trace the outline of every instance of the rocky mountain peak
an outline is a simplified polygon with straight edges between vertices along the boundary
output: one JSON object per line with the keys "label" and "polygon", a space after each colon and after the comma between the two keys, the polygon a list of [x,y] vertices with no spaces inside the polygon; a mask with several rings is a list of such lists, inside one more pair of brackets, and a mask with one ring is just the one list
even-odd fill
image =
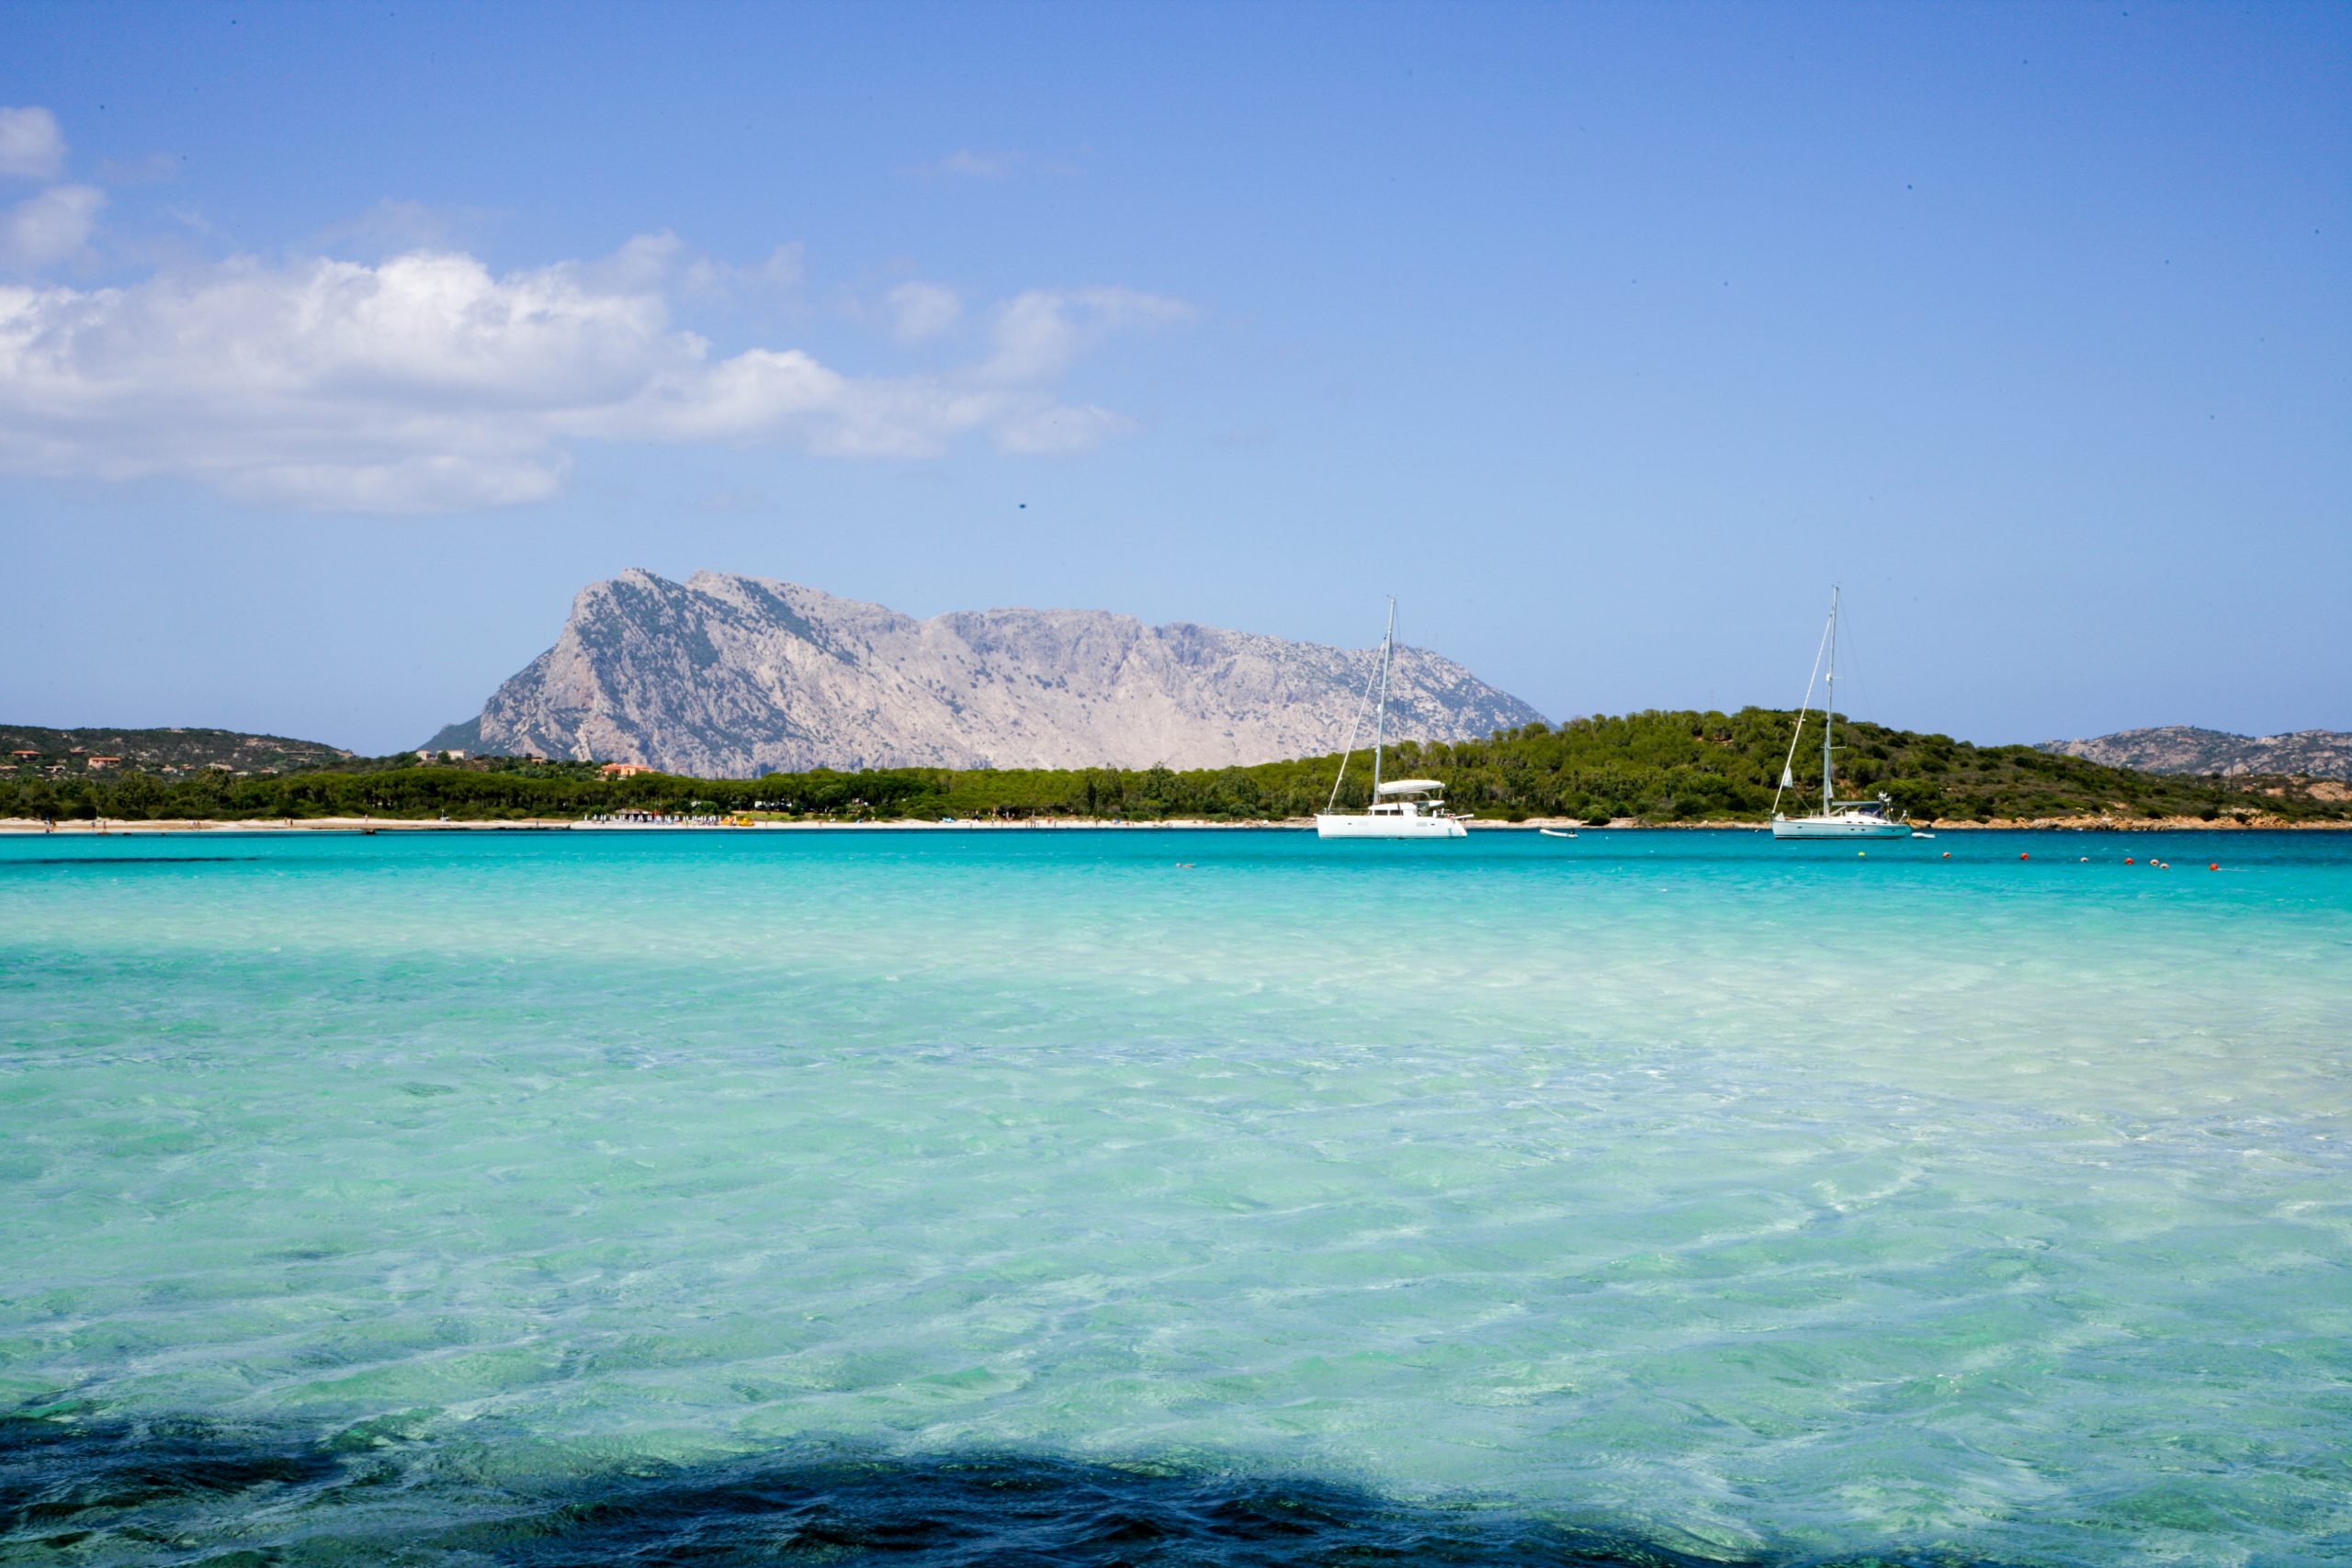
{"label": "rocky mountain peak", "polygon": [[[731,777],[819,767],[1224,766],[1328,751],[1341,743],[1377,654],[1184,623],[1152,627],[1133,616],[1098,611],[1014,608],[955,612],[925,619],[782,581],[699,570],[681,583],[633,568],[582,589],[555,645],[500,687],[477,718],[445,729],[432,746],[638,761],[682,773]],[[1537,719],[1536,711],[1433,652],[1400,647],[1390,683],[1391,734],[1428,739],[1468,739]]]}

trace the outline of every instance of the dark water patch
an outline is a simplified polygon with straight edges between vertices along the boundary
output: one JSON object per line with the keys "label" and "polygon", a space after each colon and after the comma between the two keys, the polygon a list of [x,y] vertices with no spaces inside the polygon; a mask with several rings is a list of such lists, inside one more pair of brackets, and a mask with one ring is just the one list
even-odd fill
{"label": "dark water patch", "polygon": [[212,1423],[177,1418],[129,1422],[0,1416],[0,1545],[66,1534],[79,1540],[103,1531],[149,1536],[156,1524],[227,1499],[321,1485],[338,1479],[345,1466],[309,1438],[265,1428],[227,1428]]}
{"label": "dark water patch", "polygon": [[1574,1535],[1525,1517],[1411,1506],[1344,1486],[1301,1478],[1158,1472],[1029,1456],[977,1455],[786,1461],[755,1460],[596,1483],[593,1493],[490,1532],[455,1531],[451,1542],[490,1551],[502,1562],[543,1568],[597,1562],[728,1564],[795,1560],[886,1561],[947,1567],[1015,1562],[1076,1568],[1153,1562],[1252,1568],[1312,1564],[1696,1564],[1697,1560],[1633,1541]]}
{"label": "dark water patch", "polygon": [[185,1419],[122,1420],[43,1416],[0,1416],[0,1562],[501,1563],[516,1568],[733,1568],[734,1564],[886,1563],[911,1568],[1369,1568],[1384,1564],[1620,1568],[1982,1568],[1954,1556],[1928,1554],[1702,1559],[1627,1535],[1567,1529],[1521,1510],[1409,1502],[1316,1478],[990,1452],[915,1456],[808,1451],[518,1480],[446,1442],[416,1439],[400,1419],[328,1432]]}

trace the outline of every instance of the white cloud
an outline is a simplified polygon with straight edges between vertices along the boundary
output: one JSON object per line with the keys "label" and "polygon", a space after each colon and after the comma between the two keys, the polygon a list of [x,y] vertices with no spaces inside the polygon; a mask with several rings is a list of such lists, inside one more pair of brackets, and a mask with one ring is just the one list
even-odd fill
{"label": "white cloud", "polygon": [[1155,326],[1188,319],[1193,312],[1182,301],[1123,288],[1100,288],[1078,290],[1030,290],[999,306],[993,324],[994,351],[982,374],[1007,381],[1026,381],[1056,377],[1116,331],[1141,326]]}
{"label": "white cloud", "polygon": [[63,172],[67,148],[54,116],[47,108],[36,107],[0,107],[0,177],[41,180],[56,179]]}
{"label": "white cloud", "polygon": [[610,256],[592,262],[565,264],[574,275],[595,288],[676,293],[700,303],[723,307],[738,305],[756,297],[787,294],[797,288],[805,276],[804,251],[798,243],[778,244],[763,261],[749,265],[735,265],[696,252],[672,231],[635,236]]}
{"label": "white cloud", "polygon": [[1009,178],[1021,163],[1021,154],[1012,152],[979,152],[969,149],[959,149],[933,164],[923,166],[922,173],[996,181]]}
{"label": "white cloud", "polygon": [[961,316],[963,306],[959,294],[948,286],[912,279],[894,287],[884,298],[891,318],[891,332],[899,341],[911,344],[932,339],[950,330]]}
{"label": "white cloud", "polygon": [[1182,315],[1180,303],[1118,289],[1023,295],[996,312],[993,352],[982,365],[922,376],[858,376],[833,369],[799,349],[754,347],[727,355],[673,322],[667,289],[693,285],[677,241],[663,234],[633,241],[612,257],[497,275],[465,253],[419,250],[373,265],[324,258],[275,265],[244,259],[102,289],[0,285],[0,472],[123,479],[155,475],[192,479],[241,498],[320,510],[395,513],[509,505],[546,499],[562,486],[573,446],[584,441],[781,445],[820,456],[918,457],[942,455],[968,434],[1016,454],[1080,451],[1131,428],[1108,410],[1061,405],[1049,383],[1112,331]]}
{"label": "white cloud", "polygon": [[1089,450],[1132,431],[1136,423],[1125,416],[1094,406],[1050,406],[1002,421],[995,427],[994,441],[1000,450],[1017,455],[1051,455]]}
{"label": "white cloud", "polygon": [[439,206],[413,200],[384,198],[355,217],[329,227],[316,237],[322,247],[352,246],[366,254],[390,255],[420,249],[448,249],[460,243],[464,231],[479,228],[495,215],[482,209]]}
{"label": "white cloud", "polygon": [[803,247],[797,243],[778,245],[764,261],[749,266],[735,266],[707,256],[695,256],[680,269],[680,283],[684,292],[699,300],[722,305],[737,305],[750,299],[787,295],[798,287],[806,276]]}
{"label": "white cloud", "polygon": [[76,255],[87,242],[107,197],[98,188],[84,186],[59,186],[49,188],[0,212],[0,270],[21,273],[40,270]]}
{"label": "white cloud", "polygon": [[379,463],[277,463],[227,468],[218,476],[219,488],[241,500],[289,505],[306,510],[390,514],[495,507],[545,501],[558,492],[570,466],[568,457],[503,458],[453,453],[413,456]]}

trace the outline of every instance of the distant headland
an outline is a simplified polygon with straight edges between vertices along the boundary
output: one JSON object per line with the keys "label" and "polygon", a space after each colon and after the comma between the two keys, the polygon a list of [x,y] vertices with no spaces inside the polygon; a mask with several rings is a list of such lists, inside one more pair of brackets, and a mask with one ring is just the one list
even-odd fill
{"label": "distant headland", "polygon": [[2236,776],[2256,775],[2300,775],[2319,779],[2352,782],[2352,733],[2312,729],[2255,738],[2188,726],[2165,726],[2121,731],[2093,739],[2045,741],[2038,749],[2078,757],[2104,764],[2161,773]]}

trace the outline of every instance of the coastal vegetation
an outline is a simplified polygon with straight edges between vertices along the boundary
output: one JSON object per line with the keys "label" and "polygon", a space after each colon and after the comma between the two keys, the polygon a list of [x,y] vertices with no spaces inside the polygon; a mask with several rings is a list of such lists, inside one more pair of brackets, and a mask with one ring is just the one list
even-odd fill
{"label": "coastal vegetation", "polygon": [[[406,753],[266,774],[210,767],[171,774],[127,764],[98,771],[22,767],[0,772],[0,818],[219,820],[347,817],[479,819],[573,818],[616,812],[767,814],[828,819],[1081,818],[1136,821],[1190,818],[1240,820],[1305,817],[1326,804],[1339,759],[1321,757],[1221,769],[824,770],[728,780],[651,773],[609,777],[592,762],[476,757],[424,762]],[[1647,712],[1525,725],[1477,741],[1392,746],[1387,775],[1440,779],[1454,806],[1484,818],[1687,822],[1760,819],[1770,811],[1795,715],[1751,707],[1738,712]],[[2298,778],[2155,775],[2020,746],[1982,747],[1938,735],[1840,720],[1839,795],[1887,793],[1918,821],[1980,821],[2106,816],[2120,819],[2352,821],[2343,787]],[[1795,749],[1797,785],[1782,807],[1799,812],[1818,799],[1819,715],[1812,716]],[[1368,757],[1351,761],[1340,802],[1361,810],[1370,783]]]}
{"label": "coastal vegetation", "polygon": [[0,763],[14,768],[87,769],[95,758],[101,768],[121,762],[163,773],[216,766],[235,771],[254,772],[351,765],[357,760],[349,751],[322,743],[270,735],[210,728],[62,728],[0,724]]}

